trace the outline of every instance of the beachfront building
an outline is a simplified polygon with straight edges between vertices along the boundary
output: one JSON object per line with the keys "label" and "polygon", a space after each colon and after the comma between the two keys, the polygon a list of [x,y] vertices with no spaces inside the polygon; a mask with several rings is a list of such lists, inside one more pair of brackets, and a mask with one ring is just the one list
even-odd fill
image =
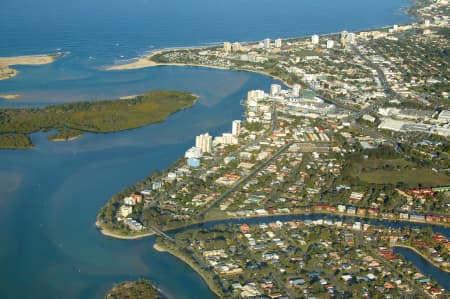
{"label": "beachfront building", "polygon": [[282,89],[281,86],[282,85],[276,84],[271,84],[270,91],[270,95],[273,96],[274,96],[280,93]]}
{"label": "beachfront building", "polygon": [[340,42],[342,46],[346,46],[347,42],[347,38],[348,32],[346,31],[342,31],[340,35]]}
{"label": "beachfront building", "polygon": [[190,158],[200,158],[202,153],[200,148],[196,147],[193,147],[189,149],[185,152],[185,158],[189,159]]}
{"label": "beachfront building", "polygon": [[224,50],[224,52],[229,53],[231,52],[232,48],[232,46],[230,42],[224,42],[223,48]]}
{"label": "beachfront building", "polygon": [[241,44],[238,42],[234,42],[232,45],[232,50],[233,52],[237,52],[241,51]]}
{"label": "beachfront building", "polygon": [[265,38],[267,39],[264,39],[264,47],[265,49],[269,49],[271,46],[271,40],[269,38]]}
{"label": "beachfront building", "polygon": [[241,120],[234,120],[232,123],[232,135],[237,137],[238,136],[240,135],[241,127]]}
{"label": "beachfront building", "polygon": [[314,45],[318,45],[319,43],[319,37],[316,33],[315,35],[312,35],[311,39],[311,43]]}
{"label": "beachfront building", "polygon": [[195,147],[200,148],[201,152],[204,153],[211,153],[212,149],[212,136],[209,135],[209,133],[205,133],[198,136],[196,136],[196,143]]}
{"label": "beachfront building", "polygon": [[300,96],[301,87],[302,86],[298,84],[294,84],[292,88],[291,94],[293,95],[291,96],[298,97]]}
{"label": "beachfront building", "polygon": [[274,44],[275,48],[281,48],[282,46],[282,40],[280,39],[276,39]]}
{"label": "beachfront building", "polygon": [[334,46],[334,41],[332,40],[327,40],[327,49],[332,49]]}

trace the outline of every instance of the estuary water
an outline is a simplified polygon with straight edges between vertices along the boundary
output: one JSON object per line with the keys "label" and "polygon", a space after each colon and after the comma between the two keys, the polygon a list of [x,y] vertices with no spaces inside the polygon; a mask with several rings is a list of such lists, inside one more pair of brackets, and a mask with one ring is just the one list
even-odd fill
{"label": "estuary water", "polygon": [[21,99],[13,101],[0,100],[0,107],[36,106],[83,100],[109,99],[156,89],[173,89],[191,91],[201,97],[194,107],[173,115],[165,122],[133,130],[109,134],[87,134],[80,139],[65,143],[49,143],[44,133],[33,134],[36,147],[30,150],[0,151],[0,298],[101,298],[114,282],[141,277],[149,278],[170,298],[214,298],[199,276],[175,258],[152,250],[152,239],[129,241],[116,240],[100,235],[94,225],[96,213],[114,193],[157,170],[164,169],[183,154],[194,142],[194,135],[208,131],[212,135],[231,130],[231,120],[242,117],[243,110],[239,103],[250,89],[267,89],[274,80],[257,74],[189,67],[162,67],[120,72],[103,72],[101,67],[129,60],[150,50],[169,47],[205,45],[225,41],[242,41],[371,28],[409,21],[400,9],[410,4],[405,0],[315,0],[245,1],[167,0],[82,0],[78,1],[34,0],[0,0],[0,56],[39,54],[62,51],[67,54],[53,64],[41,66],[19,66],[20,75],[10,80],[0,81],[0,94],[21,94]]}

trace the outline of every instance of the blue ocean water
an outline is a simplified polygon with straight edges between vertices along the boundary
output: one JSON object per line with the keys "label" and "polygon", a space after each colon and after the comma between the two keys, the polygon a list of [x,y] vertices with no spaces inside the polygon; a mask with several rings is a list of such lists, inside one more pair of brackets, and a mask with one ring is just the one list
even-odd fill
{"label": "blue ocean water", "polygon": [[102,67],[134,58],[150,50],[169,47],[205,45],[225,41],[243,41],[362,29],[400,23],[410,20],[400,10],[410,3],[405,0],[313,0],[245,1],[167,0],[91,0],[67,1],[45,0],[1,0],[0,5],[0,56],[39,54],[62,51],[68,54],[51,65],[18,67],[20,75],[10,80],[0,81],[0,93],[19,93],[22,99],[12,101],[0,100],[0,106],[29,106],[85,100],[112,98],[157,89],[187,90],[199,95],[200,99],[195,106],[172,116],[165,122],[129,131],[110,134],[88,134],[75,141],[64,143],[49,143],[44,133],[33,134],[33,140],[36,146],[33,150],[0,151],[0,298],[100,298],[113,283],[142,276],[151,279],[170,298],[214,298],[202,279],[181,262],[166,254],[152,250],[153,239],[130,241],[115,240],[100,235],[94,225],[96,213],[112,194],[157,170],[164,169],[183,154],[184,150],[193,144],[193,136],[206,131],[215,134],[230,130],[231,120],[241,118],[243,111],[239,103],[249,89],[266,89],[274,80],[258,74],[191,67],[161,67],[129,71],[105,72]]}
{"label": "blue ocean water", "polygon": [[127,61],[155,49],[216,44],[225,41],[241,41],[260,40],[266,38],[281,38],[333,32],[344,30],[350,31],[401,23],[411,20],[401,10],[411,3],[407,0],[343,0],[339,1],[323,0],[267,0],[249,1],[231,0],[227,1],[189,0],[90,0],[68,1],[46,0],[2,0],[0,4],[0,56],[8,56],[52,53],[61,51],[68,54],[52,65],[38,66],[19,66],[20,75],[12,80],[0,81],[0,93],[21,94],[22,98],[14,103],[0,100],[0,106],[35,105],[66,101],[112,98],[154,88],[154,84],[147,88],[143,77],[158,81],[161,72],[145,70],[122,72],[102,72],[102,67]]}

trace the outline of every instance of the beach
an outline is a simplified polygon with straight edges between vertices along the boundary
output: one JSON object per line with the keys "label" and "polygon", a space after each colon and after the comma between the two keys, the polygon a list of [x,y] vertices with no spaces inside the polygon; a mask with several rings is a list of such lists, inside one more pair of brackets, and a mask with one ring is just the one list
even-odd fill
{"label": "beach", "polygon": [[177,50],[197,50],[207,48],[206,46],[204,47],[200,47],[192,48],[192,47],[172,49],[170,48],[151,52],[144,56],[137,58],[136,60],[129,63],[121,64],[106,67],[102,70],[111,71],[129,70],[140,69],[149,67],[162,66],[190,66],[203,67],[215,69],[231,69],[226,67],[208,65],[200,64],[176,63],[158,63],[153,61],[152,58],[157,55],[164,53],[168,51]]}
{"label": "beach", "polygon": [[[0,94],[0,98],[2,99],[9,100],[15,100],[20,98],[20,95],[18,94]],[[1,74],[0,76],[1,78]]]}
{"label": "beach", "polygon": [[[43,65],[52,63],[63,55],[63,53],[57,53],[53,54],[37,55],[22,56],[0,57],[0,80],[4,80],[9,79],[15,76],[19,73],[18,71],[9,67],[15,65]],[[3,95],[2,98],[6,98]]]}

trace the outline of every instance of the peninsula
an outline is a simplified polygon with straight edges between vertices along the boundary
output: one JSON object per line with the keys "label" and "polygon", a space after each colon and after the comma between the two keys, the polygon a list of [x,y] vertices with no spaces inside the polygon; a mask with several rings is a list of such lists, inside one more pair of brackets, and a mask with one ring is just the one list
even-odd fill
{"label": "peninsula", "polygon": [[4,57],[0,57],[0,80],[4,80],[12,78],[16,76],[20,72],[10,67],[16,65],[40,65],[49,64],[53,62],[64,55],[63,53],[53,53],[55,54],[35,55],[24,56]]}
{"label": "peninsula", "polygon": [[49,137],[49,139],[58,141],[63,140],[70,140],[79,136],[84,132],[107,133],[131,129],[162,121],[175,112],[192,106],[196,100],[196,96],[186,92],[174,91],[153,91],[127,99],[90,102],[82,102],[50,106],[42,108],[8,109],[0,109],[0,148],[29,148],[33,146],[28,135],[36,131],[58,129],[58,133]]}
{"label": "peninsula", "polygon": [[[220,297],[246,297],[294,298],[303,296],[332,297],[396,297],[402,295],[435,298],[448,295],[448,287],[431,280],[395,252],[400,246],[414,250],[444,273],[450,268],[449,239],[435,231],[431,225],[450,227],[450,153],[449,149],[450,121],[448,40],[449,36],[448,1],[419,0],[407,11],[419,21],[413,23],[360,32],[343,31],[339,34],[313,35],[308,38],[265,40],[253,43],[226,42],[221,46],[156,51],[132,63],[108,68],[118,70],[165,65],[188,65],[259,72],[281,80],[289,89],[273,83],[267,90],[250,90],[242,103],[245,107],[245,119],[232,121],[231,131],[212,137],[208,132],[195,137],[195,146],[186,150],[185,155],[161,173],[156,173],[114,195],[98,213],[97,225],[104,235],[128,239],[158,235],[157,248],[175,255],[200,274],[211,289]],[[288,216],[305,215],[315,220],[283,221]],[[385,229],[371,227],[385,222],[400,227]],[[408,222],[411,228],[401,229],[398,222]],[[239,227],[230,223],[232,219],[244,222]],[[192,230],[191,224],[206,224],[201,228]],[[271,223],[256,225],[254,218]],[[428,225],[424,230],[417,223]],[[212,227],[209,222],[222,223]]]}
{"label": "peninsula", "polygon": [[105,299],[121,299],[125,298],[142,299],[157,299],[161,298],[160,292],[147,280],[143,279],[138,280],[133,282],[126,281],[119,284],[115,285],[109,293],[105,297]]}

